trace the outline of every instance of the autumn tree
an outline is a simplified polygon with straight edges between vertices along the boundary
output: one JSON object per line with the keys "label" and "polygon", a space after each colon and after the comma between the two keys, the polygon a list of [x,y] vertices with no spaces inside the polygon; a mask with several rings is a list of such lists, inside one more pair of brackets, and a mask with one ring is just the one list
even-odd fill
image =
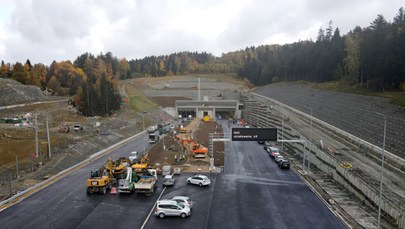
{"label": "autumn tree", "polygon": [[25,66],[18,62],[16,62],[13,67],[12,69],[11,78],[23,84],[27,84],[29,81],[29,74]]}

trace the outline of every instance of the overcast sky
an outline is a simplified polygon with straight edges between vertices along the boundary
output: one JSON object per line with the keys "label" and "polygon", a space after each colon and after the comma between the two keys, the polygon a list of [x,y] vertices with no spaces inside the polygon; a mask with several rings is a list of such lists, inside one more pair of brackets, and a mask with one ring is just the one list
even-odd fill
{"label": "overcast sky", "polygon": [[329,21],[333,20],[333,28],[339,27],[342,36],[358,25],[366,28],[380,13],[390,22],[404,4],[404,0],[267,0],[108,0],[0,0],[0,59],[8,63],[23,62],[30,58],[31,63],[42,63],[50,66],[52,61],[73,60],[78,56],[86,52],[94,54],[105,53],[109,51],[119,58],[134,59],[154,55],[164,55],[182,51],[205,51],[219,56],[223,53],[243,49],[248,46],[258,46],[264,44],[283,44],[310,39],[315,40],[320,27],[326,28]]}

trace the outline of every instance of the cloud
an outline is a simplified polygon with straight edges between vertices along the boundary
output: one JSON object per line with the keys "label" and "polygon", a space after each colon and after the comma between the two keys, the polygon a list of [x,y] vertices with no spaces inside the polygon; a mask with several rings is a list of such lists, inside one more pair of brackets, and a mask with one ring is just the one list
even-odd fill
{"label": "cloud", "polygon": [[238,50],[250,46],[278,43],[278,44],[291,43],[299,40],[316,39],[317,33],[320,27],[326,28],[328,22],[332,19],[334,28],[339,27],[343,35],[358,25],[366,27],[375,19],[378,14],[382,14],[389,20],[394,16],[400,7],[401,1],[393,0],[388,3],[382,0],[337,1],[295,0],[273,1],[249,0],[178,0],[174,1],[166,0],[122,0],[118,1],[102,0],[73,0],[65,1],[43,0],[1,0],[3,5],[0,11],[0,59],[13,63],[17,61],[24,62],[28,58],[33,63],[42,63],[49,64],[54,60],[73,60],[78,56],[86,52],[90,52],[96,55],[110,51],[117,57],[131,59],[154,55],[161,55],[184,51],[204,51],[219,55],[223,52]]}

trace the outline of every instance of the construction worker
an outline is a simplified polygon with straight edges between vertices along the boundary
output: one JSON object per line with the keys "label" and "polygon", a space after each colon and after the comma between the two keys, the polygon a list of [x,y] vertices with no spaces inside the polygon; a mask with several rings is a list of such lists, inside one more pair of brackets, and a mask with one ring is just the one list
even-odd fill
{"label": "construction worker", "polygon": [[175,162],[177,162],[178,158],[177,153],[175,156]]}
{"label": "construction worker", "polygon": [[182,162],[184,160],[185,162],[185,158],[186,160],[184,153],[182,156]]}

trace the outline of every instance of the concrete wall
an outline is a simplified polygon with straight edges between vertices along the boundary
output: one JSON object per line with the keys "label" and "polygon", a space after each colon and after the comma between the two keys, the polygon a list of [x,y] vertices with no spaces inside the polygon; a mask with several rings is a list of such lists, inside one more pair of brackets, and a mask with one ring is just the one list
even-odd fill
{"label": "concrete wall", "polygon": [[[376,207],[378,206],[379,194],[379,190],[375,187],[370,185],[366,179],[358,176],[349,169],[344,168],[340,164],[332,155],[328,154],[316,147],[312,147],[310,151],[310,158],[311,164],[327,174],[332,175],[335,180],[360,199],[367,201]],[[277,118],[272,115],[268,115],[271,110],[271,106],[265,102],[269,100],[272,104],[276,104],[306,119],[310,118],[308,115],[293,108],[287,106],[274,100],[255,94],[248,94],[245,99],[249,100],[248,104],[253,104],[252,111],[243,113],[246,119],[255,124],[259,124],[263,123],[281,129],[281,116]],[[313,118],[314,125],[319,125],[336,135],[353,144],[359,147],[362,154],[376,161],[376,163],[381,163],[381,153],[382,149],[326,123],[320,120]],[[382,198],[381,208],[400,228],[405,229],[405,217],[403,209],[396,203],[390,200],[383,195]],[[403,159],[389,152],[385,152],[385,165],[391,169],[395,169],[401,171],[405,171],[405,163]],[[283,128],[283,139],[292,139],[296,134],[293,129]],[[303,147],[302,144],[287,144],[291,148],[296,152],[302,152]],[[261,105],[254,105],[265,103],[268,108],[259,109]],[[279,130],[278,134],[281,134]]]}

